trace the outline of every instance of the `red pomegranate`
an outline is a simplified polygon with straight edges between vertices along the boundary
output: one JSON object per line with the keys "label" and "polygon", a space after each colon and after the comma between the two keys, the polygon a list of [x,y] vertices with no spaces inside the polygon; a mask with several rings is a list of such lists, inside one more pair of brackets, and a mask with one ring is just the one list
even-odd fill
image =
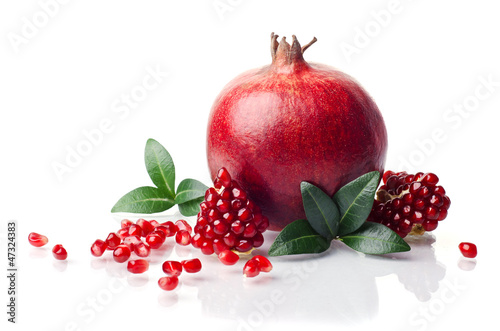
{"label": "red pomegranate", "polygon": [[273,33],[271,37],[272,64],[243,73],[226,85],[215,101],[209,117],[207,135],[207,157],[211,175],[214,179],[219,168],[225,167],[234,178],[269,218],[271,230],[279,230],[295,220],[305,217],[300,189],[300,181],[308,181],[332,195],[345,184],[363,174],[376,170],[383,172],[387,146],[387,134],[382,116],[375,103],[363,88],[351,77],[331,67],[322,64],[308,63],[303,58],[304,51],[315,42],[316,38],[302,48],[294,35],[292,45],[288,44],[284,36],[278,44],[278,36]]}

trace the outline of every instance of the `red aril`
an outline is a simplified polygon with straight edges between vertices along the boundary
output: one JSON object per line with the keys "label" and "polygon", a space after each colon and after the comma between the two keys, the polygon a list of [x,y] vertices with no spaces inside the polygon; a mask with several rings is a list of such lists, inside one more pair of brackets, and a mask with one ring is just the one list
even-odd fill
{"label": "red aril", "polygon": [[271,271],[273,267],[270,261],[265,257],[261,255],[257,255],[252,258],[253,259],[257,261],[258,261],[259,265],[260,271],[265,272],[269,272]]}
{"label": "red aril", "polygon": [[185,246],[189,245],[191,242],[191,237],[189,232],[185,230],[180,230],[176,233],[175,237],[176,243],[180,245]]}
{"label": "red aril", "polygon": [[163,272],[170,276],[175,276],[177,277],[182,273],[183,267],[181,263],[177,261],[166,261],[162,264],[162,268]]}
{"label": "red aril", "polygon": [[141,242],[138,243],[134,245],[134,251],[137,256],[142,257],[146,257],[150,255],[151,248],[150,248],[149,244],[145,243],[141,241]]}
{"label": "red aril", "polygon": [[102,256],[105,251],[107,247],[107,243],[102,240],[98,239],[91,245],[91,254],[94,256],[98,257]]}
{"label": "red aril", "polygon": [[143,242],[142,241],[139,236],[128,236],[124,238],[123,237],[122,244],[123,244],[127,245],[130,249],[132,251],[136,250],[135,249],[135,245],[136,245]]}
{"label": "red aril", "polygon": [[58,260],[65,260],[67,257],[67,252],[65,248],[62,245],[58,244],[54,246],[52,250],[53,256]]}
{"label": "red aril", "polygon": [[233,265],[237,263],[239,259],[239,255],[230,250],[224,250],[226,251],[221,252],[218,254],[218,258],[223,264],[228,265]]}
{"label": "red aril", "polygon": [[184,230],[188,231],[188,233],[192,234],[192,227],[186,222],[188,221],[183,220],[179,220],[175,222],[176,227],[177,225],[178,230]]}
{"label": "red aril", "polygon": [[170,276],[166,277],[162,277],[158,280],[158,284],[160,288],[166,291],[171,291],[175,289],[178,286],[179,282],[178,278],[174,276]]}
{"label": "red aril", "polygon": [[127,219],[123,219],[121,222],[121,228],[125,228],[130,226],[130,225],[134,224],[133,222]]}
{"label": "red aril", "polygon": [[149,262],[146,260],[142,259],[139,259],[135,260],[130,260],[127,265],[127,270],[132,273],[139,274],[139,273],[143,273],[149,269]]}
{"label": "red aril", "polygon": [[135,223],[138,225],[142,228],[142,236],[146,236],[154,230],[154,226],[148,221],[144,219],[140,219]]}
{"label": "red aril", "polygon": [[475,258],[477,255],[477,247],[475,244],[468,242],[463,242],[459,244],[459,248],[463,256],[467,258]]}
{"label": "red aril", "polygon": [[[209,116],[207,132],[207,156],[211,176],[215,179],[220,168],[224,166],[250,199],[262,209],[262,213],[269,217],[269,230],[280,230],[289,223],[305,217],[299,183],[306,181],[313,183],[331,196],[343,185],[368,172],[376,170],[383,173],[387,147],[387,135],[385,125],[381,114],[372,98],[351,76],[323,64],[307,63],[302,54],[315,40],[302,48],[294,35],[292,46],[283,38],[278,44],[277,35],[271,34],[272,64],[245,72],[227,84],[216,99]],[[230,183],[223,173],[214,185],[216,189]],[[212,208],[207,200],[206,207]]]}
{"label": "red aril", "polygon": [[107,249],[112,250],[116,248],[121,242],[121,238],[115,233],[110,233],[106,239],[105,241],[107,245]]}
{"label": "red aril", "polygon": [[127,245],[121,244],[120,243],[113,251],[113,258],[116,262],[121,263],[125,262],[126,261],[130,258],[131,253],[130,249]]}
{"label": "red aril", "polygon": [[254,259],[251,259],[245,263],[243,270],[243,274],[247,277],[256,277],[260,272],[260,266],[259,261],[258,261]]}
{"label": "red aril", "polygon": [[165,230],[164,230],[167,237],[171,237],[175,235],[178,230],[177,226],[172,222],[171,221],[167,221],[165,222],[160,224],[160,226],[165,227]]}
{"label": "red aril", "polygon": [[197,258],[194,259],[186,260],[181,261],[181,264],[185,272],[190,273],[196,273],[200,271],[202,267],[201,261]]}
{"label": "red aril", "polygon": [[164,242],[163,238],[158,234],[156,233],[150,233],[146,236],[145,240],[148,245],[152,248],[150,249],[157,249],[161,247]]}
{"label": "red aril", "polygon": [[48,239],[46,236],[33,232],[29,234],[28,239],[30,244],[36,247],[41,247],[48,243]]}

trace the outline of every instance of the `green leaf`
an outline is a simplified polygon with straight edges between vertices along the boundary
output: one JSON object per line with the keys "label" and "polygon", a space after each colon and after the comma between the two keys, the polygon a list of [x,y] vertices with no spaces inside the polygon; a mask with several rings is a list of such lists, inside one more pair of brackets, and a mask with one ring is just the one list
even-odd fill
{"label": "green leaf", "polygon": [[204,197],[199,197],[201,198],[196,198],[196,199],[185,202],[178,205],[179,210],[182,215],[188,217],[197,215],[200,210],[200,204],[204,199]]}
{"label": "green leaf", "polygon": [[153,139],[148,139],[145,150],[145,162],[148,173],[153,182],[161,191],[165,192],[167,197],[173,199],[175,198],[175,169],[173,161],[169,153],[160,143]]}
{"label": "green leaf", "polygon": [[365,222],[358,230],[340,238],[340,240],[353,249],[368,254],[383,254],[408,251],[412,248],[398,235],[393,231],[384,225],[372,222]]}
{"label": "green leaf", "polygon": [[327,239],[331,240],[336,236],[339,226],[339,222],[340,216],[338,208],[329,196],[319,188],[305,181],[301,183],[301,190],[304,208],[307,219],[313,229],[318,233]]}
{"label": "green leaf", "polygon": [[363,175],[352,181],[341,188],[333,197],[333,199],[339,208],[341,216],[339,224],[338,236],[342,236],[355,231],[361,227],[367,218],[372,208],[375,193],[379,183],[380,174],[377,170]]}
{"label": "green leaf", "polygon": [[319,253],[327,250],[330,246],[330,242],[322,236],[317,233],[311,226],[307,220],[297,220],[287,225],[279,234],[267,253],[271,256],[275,256],[299,254],[312,253]]}
{"label": "green leaf", "polygon": [[155,187],[143,186],[145,187],[140,187],[133,190],[124,195],[114,206],[110,212],[121,212],[142,213],[149,214],[164,211],[170,208],[174,205],[174,200],[165,197],[162,191]]}
{"label": "green leaf", "polygon": [[202,183],[194,179],[188,179],[181,181],[177,188],[177,192],[175,198],[175,203],[180,204],[202,197],[204,197],[205,193],[208,189],[208,187]]}

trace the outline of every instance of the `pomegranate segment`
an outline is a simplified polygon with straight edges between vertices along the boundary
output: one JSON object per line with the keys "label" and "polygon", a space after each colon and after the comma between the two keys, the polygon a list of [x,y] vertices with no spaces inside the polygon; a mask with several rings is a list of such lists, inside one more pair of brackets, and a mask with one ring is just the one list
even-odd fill
{"label": "pomegranate segment", "polygon": [[31,232],[28,236],[28,240],[30,244],[36,247],[41,247],[47,244],[48,243],[48,239],[46,236],[33,232]]}
{"label": "pomegranate segment", "polygon": [[[238,190],[233,190],[232,195],[240,200],[251,199],[269,219],[269,230],[280,230],[289,223],[305,217],[299,183],[306,181],[313,183],[331,196],[344,185],[362,175],[371,171],[383,172],[387,147],[387,134],[382,116],[374,101],[355,79],[329,66],[306,62],[302,54],[312,43],[301,47],[294,35],[291,46],[283,36],[279,43],[276,34],[271,35],[272,64],[243,73],[227,84],[217,97],[211,110],[207,130],[207,156],[211,178],[217,178],[213,186],[217,189],[230,186],[229,172],[245,193],[240,197]],[[223,213],[228,203],[219,200],[219,212]],[[202,209],[215,207],[206,195],[206,203]],[[243,210],[239,217],[245,219]],[[220,171],[225,166],[228,172]]]}
{"label": "pomegranate segment", "polygon": [[404,172],[395,172],[388,170],[382,175],[383,183],[377,192],[375,200],[370,214],[366,220],[369,221],[383,224],[387,226],[404,238],[408,235],[420,235],[427,231],[432,231],[436,229],[439,222],[445,219],[451,203],[450,198],[446,195],[445,190],[442,186],[437,185],[439,181],[438,177],[432,173],[425,173],[419,172],[414,175]]}
{"label": "pomegranate segment", "polygon": [[236,181],[232,180],[228,171],[223,167],[218,171],[218,175],[214,180],[214,187],[208,189],[205,194],[205,199],[200,205],[200,210],[194,230],[195,235],[191,240],[192,245],[196,248],[200,248],[203,254],[211,256],[214,252],[218,254],[224,250],[236,250],[240,252],[247,252],[256,247],[260,247],[263,243],[263,239],[262,232],[266,231],[269,224],[267,217],[263,216],[261,210],[254,202],[247,198],[247,194],[241,188]]}

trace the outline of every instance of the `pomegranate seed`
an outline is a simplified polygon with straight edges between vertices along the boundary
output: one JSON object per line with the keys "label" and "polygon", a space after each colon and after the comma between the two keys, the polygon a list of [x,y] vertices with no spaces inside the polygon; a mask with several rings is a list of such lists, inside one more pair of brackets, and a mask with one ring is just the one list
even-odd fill
{"label": "pomegranate seed", "polygon": [[202,242],[203,244],[204,238],[200,235],[202,234],[197,233],[192,237],[191,242],[192,246],[196,248],[201,248]]}
{"label": "pomegranate seed", "polygon": [[58,244],[54,246],[52,250],[53,256],[58,260],[65,260],[67,257],[67,252],[65,248],[62,245]]}
{"label": "pomegranate seed", "polygon": [[422,225],[425,231],[432,231],[436,229],[438,225],[438,221],[436,220],[426,220],[426,221],[422,223]]}
{"label": "pomegranate seed", "polygon": [[48,239],[46,236],[33,232],[28,235],[28,239],[30,244],[36,247],[41,247],[47,244],[48,243]]}
{"label": "pomegranate seed", "polygon": [[185,272],[190,273],[196,273],[200,271],[202,267],[201,261],[197,258],[194,259],[181,261],[181,264]]}
{"label": "pomegranate seed", "polygon": [[250,209],[246,208],[243,208],[238,211],[238,217],[241,221],[245,221],[249,220],[252,216],[252,213]]}
{"label": "pomegranate seed", "polygon": [[438,183],[439,179],[438,178],[435,174],[431,173],[426,173],[428,174],[425,174],[422,180],[422,183],[425,185],[434,186]]}
{"label": "pomegranate seed", "polygon": [[145,239],[146,243],[152,248],[150,249],[157,249],[161,247],[164,242],[164,241],[160,235],[156,233],[151,233],[147,235]]}
{"label": "pomegranate seed", "polygon": [[229,246],[226,245],[222,239],[217,238],[213,240],[213,250],[215,254],[219,254],[224,251],[230,249]]}
{"label": "pomegranate seed", "polygon": [[165,239],[166,241],[166,236],[165,232],[160,229],[156,229],[155,227],[155,230],[150,233],[150,235],[153,234],[159,235],[164,243]]}
{"label": "pomegranate seed", "polygon": [[245,225],[245,228],[243,232],[243,237],[246,238],[251,238],[257,234],[257,229],[254,223],[252,222],[250,222]]}
{"label": "pomegranate seed", "polygon": [[151,249],[149,245],[150,244],[145,243],[141,241],[141,242],[138,243],[134,245],[134,251],[137,256],[142,257],[146,257],[150,255],[150,251]]}
{"label": "pomegranate seed", "polygon": [[219,199],[217,202],[216,206],[217,208],[221,213],[225,213],[231,210],[232,206],[230,201],[222,199]]}
{"label": "pomegranate seed", "polygon": [[115,249],[119,244],[120,246],[121,241],[120,237],[115,233],[113,233],[113,232],[109,234],[105,241],[107,245],[107,248],[111,250]]}
{"label": "pomegranate seed", "polygon": [[121,263],[125,262],[126,261],[130,258],[131,253],[130,249],[127,245],[121,244],[116,247],[113,252],[113,258],[116,262]]}
{"label": "pomegranate seed", "polygon": [[240,239],[238,243],[235,248],[235,249],[240,252],[246,252],[252,249],[253,245],[251,239],[246,240],[244,239],[241,240]]}
{"label": "pomegranate seed", "polygon": [[158,226],[159,225],[161,224],[155,220],[151,220],[149,221],[150,223],[153,227],[154,228]]}
{"label": "pomegranate seed", "polygon": [[220,213],[215,209],[210,209],[207,214],[207,219],[209,223],[211,223],[218,219],[220,219],[222,217]]}
{"label": "pomegranate seed", "polygon": [[135,223],[138,225],[142,228],[142,236],[144,237],[146,236],[154,230],[154,228],[149,221],[148,221],[144,219],[140,219]]}
{"label": "pomegranate seed", "polygon": [[214,253],[213,243],[211,241],[207,240],[202,243],[200,248],[202,253],[205,255],[210,255]]}
{"label": "pomegranate seed", "polygon": [[177,225],[178,230],[185,230],[189,232],[190,235],[192,232],[192,227],[186,222],[188,221],[183,220],[179,220],[175,222],[176,227]]}
{"label": "pomegranate seed", "polygon": [[233,265],[237,263],[239,259],[239,255],[230,250],[226,250],[221,252],[218,255],[219,260],[224,264],[227,265]]}
{"label": "pomegranate seed", "polygon": [[189,232],[186,230],[181,230],[177,232],[175,236],[176,243],[180,245],[185,246],[189,245],[191,241],[191,237]]}
{"label": "pomegranate seed", "polygon": [[205,238],[208,239],[213,239],[216,235],[215,231],[214,233],[214,228],[212,224],[207,224],[204,229],[204,233],[203,233]]}
{"label": "pomegranate seed", "polygon": [[126,228],[132,225],[133,223],[133,222],[127,219],[123,219],[121,222],[121,228]]}
{"label": "pomegranate seed", "polygon": [[224,243],[230,247],[234,247],[236,244],[237,238],[234,233],[229,232],[227,232],[223,239]]}
{"label": "pomegranate seed", "polygon": [[128,235],[131,236],[137,236],[141,237],[143,235],[143,231],[141,227],[140,226],[136,224],[132,224],[128,229]]}
{"label": "pomegranate seed", "polygon": [[135,245],[141,243],[143,243],[142,242],[139,236],[128,236],[123,239],[122,244],[128,245],[127,246],[131,249],[129,250],[134,251],[135,249]]}
{"label": "pomegranate seed", "polygon": [[264,238],[262,234],[263,233],[258,232],[252,239],[253,243],[253,247],[257,248],[262,246],[264,242]]}
{"label": "pomegranate seed", "polygon": [[243,222],[239,221],[234,221],[231,225],[231,230],[234,234],[238,235],[243,233],[245,229],[245,225]]}
{"label": "pomegranate seed", "polygon": [[177,277],[173,276],[169,277],[162,277],[158,280],[158,284],[160,288],[166,291],[170,291],[175,289],[178,285],[179,281]]}
{"label": "pomegranate seed", "polygon": [[162,223],[157,227],[161,227],[161,229],[166,233],[164,234],[168,237],[171,237],[175,235],[178,230],[178,228],[174,223],[170,221],[165,221],[167,222]]}
{"label": "pomegranate seed", "polygon": [[260,262],[254,259],[251,259],[245,263],[243,270],[243,274],[247,277],[256,277],[260,272]]}
{"label": "pomegranate seed", "polygon": [[475,244],[468,242],[461,242],[458,246],[463,256],[467,258],[475,258],[477,255],[477,247]]}
{"label": "pomegranate seed", "polygon": [[213,231],[215,235],[220,235],[225,234],[228,230],[229,228],[227,222],[222,219],[221,219],[213,222]]}
{"label": "pomegranate seed", "polygon": [[107,247],[107,243],[102,240],[98,239],[91,245],[91,254],[94,256],[98,257],[102,256],[105,251]]}
{"label": "pomegranate seed", "polygon": [[132,273],[139,274],[139,273],[143,273],[149,269],[149,262],[146,260],[142,259],[139,259],[135,260],[130,260],[127,265],[127,270]]}
{"label": "pomegranate seed", "polygon": [[232,194],[235,199],[242,200],[247,200],[247,196],[245,191],[238,187],[234,187],[232,191]]}
{"label": "pomegranate seed", "polygon": [[260,271],[265,272],[269,272],[271,271],[273,267],[270,261],[265,257],[261,255],[257,255],[252,258],[253,259],[255,259],[259,264]]}
{"label": "pomegranate seed", "polygon": [[128,236],[129,228],[123,228],[119,229],[116,233],[120,239],[122,239],[127,236]]}
{"label": "pomegranate seed", "polygon": [[217,174],[217,178],[221,183],[224,187],[230,187],[231,185],[231,177],[228,171],[224,167],[220,169]]}
{"label": "pomegranate seed", "polygon": [[170,276],[174,276],[177,277],[182,273],[183,267],[181,263],[177,261],[165,261],[162,265],[162,269],[164,273]]}

